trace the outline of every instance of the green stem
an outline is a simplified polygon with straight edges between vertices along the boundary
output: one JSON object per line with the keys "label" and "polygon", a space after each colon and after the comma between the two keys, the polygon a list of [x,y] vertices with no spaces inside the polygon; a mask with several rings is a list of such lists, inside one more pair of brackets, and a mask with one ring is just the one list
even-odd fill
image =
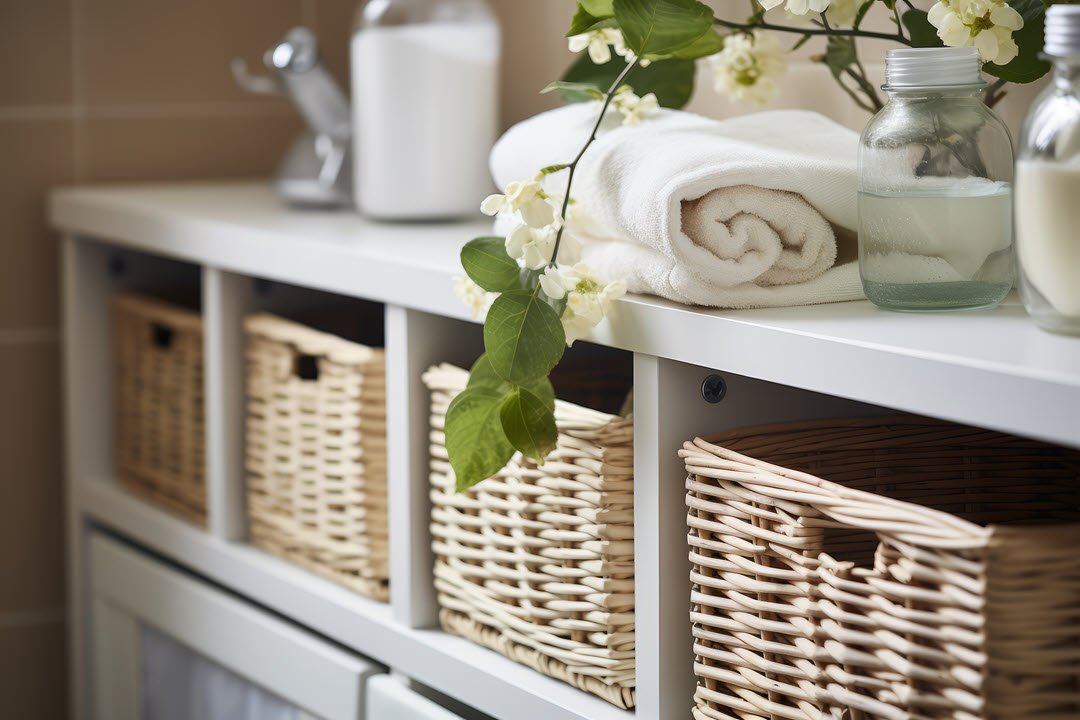
{"label": "green stem", "polygon": [[1003,97],[1007,94],[1001,91],[1008,81],[999,78],[986,89],[984,93],[984,103],[990,108],[994,108]]}
{"label": "green stem", "polygon": [[567,164],[568,175],[566,188],[560,212],[561,221],[557,234],[549,266],[553,267],[557,264],[557,260],[562,238],[566,225],[566,219],[570,197],[570,193],[575,173],[578,165],[587,150],[596,139],[597,135],[616,92],[623,84],[633,69],[637,67],[638,59],[628,62],[605,94],[604,102],[596,122],[588,139],[572,162]]}
{"label": "green stem", "polygon": [[[852,100],[857,106],[871,113],[877,112],[870,104],[853,89],[847,86],[841,77],[836,78],[837,83],[841,88]],[[849,68],[845,72],[851,76],[855,76]]]}
{"label": "green stem", "polygon": [[872,107],[871,112],[876,112],[881,110],[885,106],[873,84],[868,80],[866,71],[859,57],[856,48],[855,53],[855,62],[858,72],[853,74],[860,87],[863,91]]}
{"label": "green stem", "polygon": [[723,27],[746,33],[759,29],[805,35],[876,38],[898,42],[907,46],[911,46],[911,42],[900,33],[885,33],[853,29],[847,30],[832,28],[806,28],[778,25],[761,20],[750,23],[739,23],[716,18],[714,23]]}

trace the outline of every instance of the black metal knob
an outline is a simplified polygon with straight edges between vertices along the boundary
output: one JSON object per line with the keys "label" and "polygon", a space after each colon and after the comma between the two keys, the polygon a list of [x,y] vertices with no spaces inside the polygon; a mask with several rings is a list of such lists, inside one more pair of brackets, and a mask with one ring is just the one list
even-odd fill
{"label": "black metal knob", "polygon": [[711,374],[704,379],[701,386],[701,394],[703,399],[707,402],[713,404],[719,403],[724,399],[727,390],[726,383],[720,375],[715,374]]}

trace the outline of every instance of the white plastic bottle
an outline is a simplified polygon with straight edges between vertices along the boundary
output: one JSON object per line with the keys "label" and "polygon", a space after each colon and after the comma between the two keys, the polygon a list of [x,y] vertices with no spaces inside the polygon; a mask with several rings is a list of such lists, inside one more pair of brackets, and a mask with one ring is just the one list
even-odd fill
{"label": "white plastic bottle", "polygon": [[1054,63],[1053,80],[1032,106],[1024,124],[1017,167],[1017,193],[1016,197],[1017,247],[1021,271],[1021,293],[1028,312],[1039,326],[1052,332],[1080,336],[1080,161],[1080,5],[1052,5],[1046,14],[1045,53]]}
{"label": "white plastic bottle", "polygon": [[419,220],[462,217],[476,212],[480,202],[492,189],[487,160],[498,129],[498,75],[500,39],[499,26],[485,0],[368,0],[361,10],[352,40],[351,61],[354,155],[354,192],[358,210],[371,218],[389,220]]}

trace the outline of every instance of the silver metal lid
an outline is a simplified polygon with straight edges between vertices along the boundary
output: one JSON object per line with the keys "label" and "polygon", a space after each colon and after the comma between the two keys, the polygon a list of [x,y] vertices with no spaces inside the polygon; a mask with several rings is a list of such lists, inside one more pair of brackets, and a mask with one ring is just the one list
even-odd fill
{"label": "silver metal lid", "polygon": [[984,82],[980,73],[980,60],[978,50],[972,46],[958,48],[909,48],[889,50],[886,57],[886,89],[896,89],[920,87],[938,87],[976,85]]}
{"label": "silver metal lid", "polygon": [[1052,5],[1046,12],[1044,49],[1047,54],[1056,57],[1063,57],[1073,55],[1080,55],[1080,5]]}

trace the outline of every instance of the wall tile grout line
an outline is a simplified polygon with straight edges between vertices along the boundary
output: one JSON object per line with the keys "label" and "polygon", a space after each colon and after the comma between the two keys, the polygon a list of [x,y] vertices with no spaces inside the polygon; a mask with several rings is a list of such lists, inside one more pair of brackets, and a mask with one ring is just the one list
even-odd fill
{"label": "wall tile grout line", "polygon": [[86,106],[56,105],[0,107],[0,123],[64,120],[72,119],[78,122],[88,119],[167,119],[185,117],[269,117],[292,116],[293,110],[283,103],[233,102],[184,102],[180,103],[129,103]]}
{"label": "wall tile grout line", "polygon": [[46,609],[0,613],[0,632],[10,629],[21,628],[39,625],[49,625],[67,622],[67,610],[63,608],[46,608]]}
{"label": "wall tile grout line", "polygon": [[60,327],[46,326],[48,327],[33,327],[13,329],[0,329],[0,347],[52,343],[59,343],[61,338]]}

